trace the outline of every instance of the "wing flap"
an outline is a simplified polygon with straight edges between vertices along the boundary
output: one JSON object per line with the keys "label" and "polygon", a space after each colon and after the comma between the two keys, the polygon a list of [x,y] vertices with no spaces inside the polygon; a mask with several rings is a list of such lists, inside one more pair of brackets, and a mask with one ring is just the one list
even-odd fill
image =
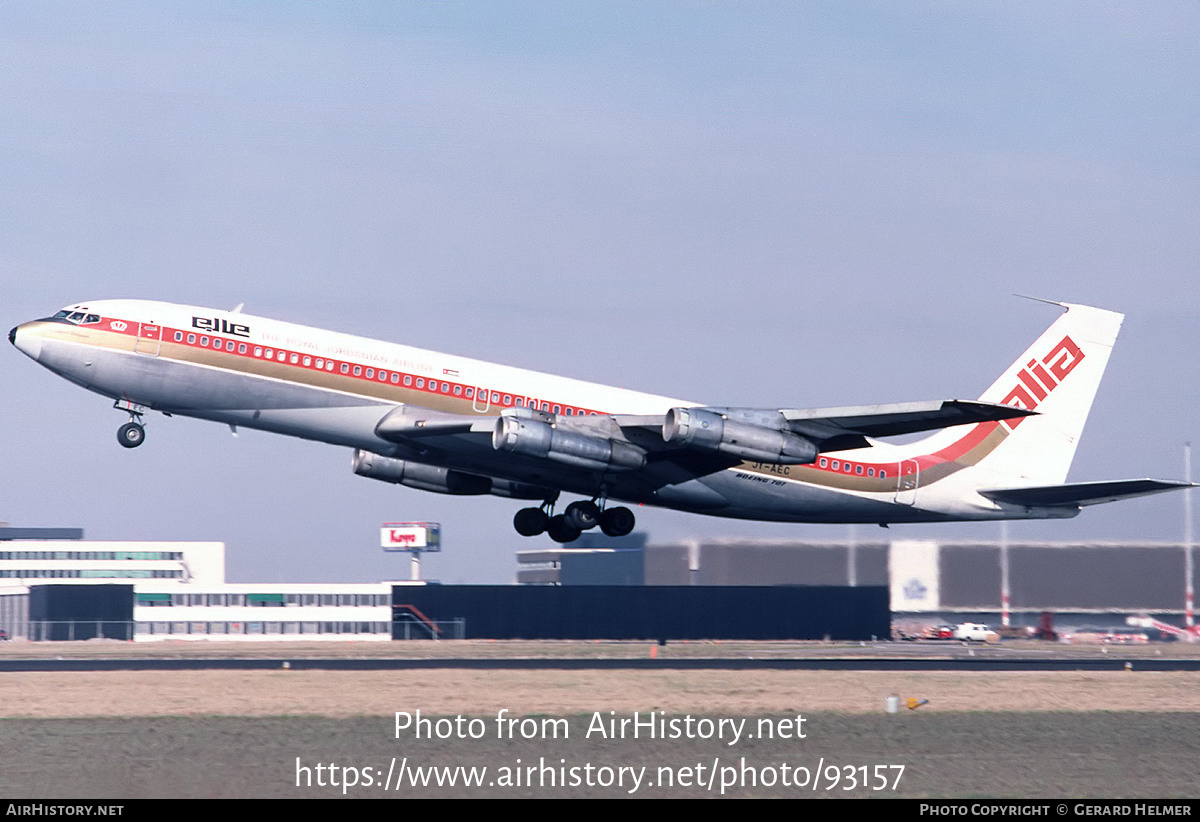
{"label": "wing flap", "polygon": [[1158,480],[1144,478],[1138,479],[1088,482],[1018,488],[985,489],[978,491],[982,495],[997,502],[1036,507],[1058,507],[1087,506],[1194,487],[1196,483]]}

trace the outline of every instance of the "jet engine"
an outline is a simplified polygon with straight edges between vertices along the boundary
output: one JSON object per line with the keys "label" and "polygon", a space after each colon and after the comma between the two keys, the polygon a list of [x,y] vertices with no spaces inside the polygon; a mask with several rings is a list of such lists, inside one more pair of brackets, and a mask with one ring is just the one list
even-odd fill
{"label": "jet engine", "polygon": [[552,490],[509,480],[474,474],[444,467],[435,466],[387,457],[361,450],[356,450],[351,465],[355,474],[422,490],[454,495],[479,495],[488,494],[517,499],[544,499],[553,494]]}
{"label": "jet engine", "polygon": [[575,467],[594,470],[628,471],[643,468],[646,456],[642,450],[626,442],[574,432],[540,420],[506,415],[498,418],[493,434],[492,444],[495,450],[551,460]]}
{"label": "jet engine", "polygon": [[[708,451],[716,451],[750,461],[790,465],[809,464],[816,460],[819,450],[813,442],[782,427],[732,419],[727,415],[706,409],[675,407],[667,412],[663,427],[663,438],[668,444]],[[780,426],[786,424],[780,417]]]}

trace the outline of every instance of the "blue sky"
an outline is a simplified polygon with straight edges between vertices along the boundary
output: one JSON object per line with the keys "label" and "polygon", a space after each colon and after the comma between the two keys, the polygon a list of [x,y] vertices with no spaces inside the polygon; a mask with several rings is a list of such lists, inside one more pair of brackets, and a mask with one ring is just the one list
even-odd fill
{"label": "blue sky", "polygon": [[[227,307],[244,302],[248,312],[715,404],[797,407],[977,396],[1054,317],[1052,309],[1012,298],[1016,292],[1121,310],[1128,316],[1070,478],[1181,477],[1181,444],[1195,438],[1200,392],[1194,361],[1200,228],[1200,8],[1193,3],[1106,4],[1018,3],[37,3],[0,4],[0,320],[6,328],[82,299],[136,297]],[[447,552],[426,562],[426,572],[449,582],[511,579],[513,549],[538,546],[511,533],[512,501],[444,498],[352,476],[346,450],[177,418],[151,418],[146,446],[128,453],[114,441],[121,414],[8,349],[0,357],[5,398],[0,517],[18,525],[82,525],[91,539],[223,539],[233,580],[370,580],[404,575],[407,565],[377,549],[379,522],[421,518],[444,522]],[[1181,501],[1170,496],[1089,510],[1071,522],[1013,524],[1011,536],[1035,539],[1179,536]],[[640,521],[654,540],[719,534],[843,538],[847,527],[744,524],[644,509]],[[996,536],[998,525],[892,527],[891,537]],[[858,539],[890,535],[864,526]]]}

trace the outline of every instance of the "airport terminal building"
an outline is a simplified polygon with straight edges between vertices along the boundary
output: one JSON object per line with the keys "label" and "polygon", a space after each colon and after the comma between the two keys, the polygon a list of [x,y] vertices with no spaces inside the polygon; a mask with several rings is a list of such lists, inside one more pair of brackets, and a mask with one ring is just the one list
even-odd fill
{"label": "airport terminal building", "polygon": [[310,640],[392,640],[392,583],[356,584],[238,584],[225,582],[225,544],[216,542],[83,542],[79,529],[0,529],[0,628],[11,638],[71,640],[105,637],[137,640],[265,640],[295,638]]}
{"label": "airport terminal building", "polygon": [[8,639],[75,640],[100,637],[139,641],[383,640],[421,638],[882,638],[900,621],[1036,624],[1043,612],[1053,612],[1061,622],[1119,624],[1129,615],[1149,615],[1182,626],[1187,614],[1186,545],[1160,542],[978,542],[911,540],[856,542],[715,539],[653,544],[641,536],[517,553],[517,586],[446,586],[407,582],[353,583],[226,583],[224,545],[216,542],[88,542],[77,529],[0,529],[0,629]]}
{"label": "airport terminal building", "polygon": [[[1181,624],[1187,610],[1187,547],[1182,543],[1139,541],[1089,541],[1069,542],[917,540],[815,542],[795,540],[701,539],[655,545],[631,540],[612,548],[597,548],[583,552],[555,549],[518,553],[518,581],[536,584],[603,584],[725,586],[886,586],[893,619],[913,618],[934,621],[983,621],[997,623],[1007,613],[1013,625],[1035,625],[1043,611],[1081,622],[1123,618],[1131,614],[1153,614]],[[1192,588],[1199,581],[1193,565]]]}

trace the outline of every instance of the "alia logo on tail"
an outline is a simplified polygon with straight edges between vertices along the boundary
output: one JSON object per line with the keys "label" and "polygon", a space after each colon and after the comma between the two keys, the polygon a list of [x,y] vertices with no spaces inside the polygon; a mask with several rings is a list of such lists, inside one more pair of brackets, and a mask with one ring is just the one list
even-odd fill
{"label": "alia logo on tail", "polygon": [[[1017,375],[1020,381],[1002,400],[1003,404],[1032,410],[1036,410],[1040,402],[1046,398],[1085,357],[1084,353],[1070,336],[1066,336],[1039,362],[1032,358]],[[1013,419],[1004,420],[1003,424],[1013,431],[1026,419],[1022,417]],[[1054,376],[1047,372],[1046,366]]]}

